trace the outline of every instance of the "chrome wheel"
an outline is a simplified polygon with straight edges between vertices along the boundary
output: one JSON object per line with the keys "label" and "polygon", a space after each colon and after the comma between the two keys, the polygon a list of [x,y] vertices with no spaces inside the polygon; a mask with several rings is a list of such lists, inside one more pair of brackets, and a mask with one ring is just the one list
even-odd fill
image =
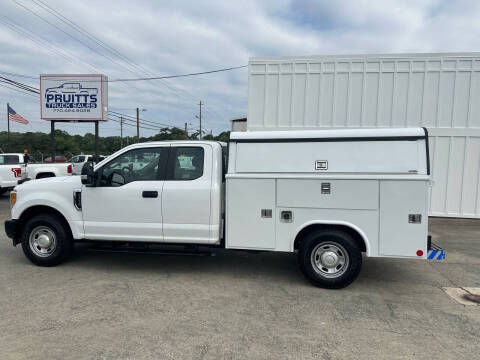
{"label": "chrome wheel", "polygon": [[311,262],[313,269],[323,277],[332,278],[338,277],[344,274],[349,265],[349,256],[346,250],[340,244],[327,242],[319,244],[314,248],[311,254]]}
{"label": "chrome wheel", "polygon": [[43,257],[47,257],[54,253],[57,245],[57,242],[55,234],[49,227],[43,226],[39,226],[34,228],[30,234],[29,239],[29,245],[31,250],[36,256]]}

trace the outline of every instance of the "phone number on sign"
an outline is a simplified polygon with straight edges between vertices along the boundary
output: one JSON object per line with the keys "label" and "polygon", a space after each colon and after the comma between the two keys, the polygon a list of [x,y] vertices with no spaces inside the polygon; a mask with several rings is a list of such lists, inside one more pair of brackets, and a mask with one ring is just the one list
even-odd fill
{"label": "phone number on sign", "polygon": [[91,109],[75,109],[65,108],[67,109],[60,108],[56,108],[52,110],[55,112],[90,112]]}

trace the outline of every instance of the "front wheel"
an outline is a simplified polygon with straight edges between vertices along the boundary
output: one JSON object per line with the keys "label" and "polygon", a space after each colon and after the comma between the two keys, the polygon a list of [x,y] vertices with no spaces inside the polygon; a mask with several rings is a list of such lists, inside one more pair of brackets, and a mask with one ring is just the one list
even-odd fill
{"label": "front wheel", "polygon": [[70,233],[61,219],[57,216],[48,214],[34,216],[26,224],[22,236],[22,248],[27,258],[33,263],[40,266],[54,266],[62,262],[71,255],[73,248],[73,242]]}
{"label": "front wheel", "polygon": [[305,239],[301,242],[298,257],[300,267],[304,275],[310,282],[317,286],[325,288],[342,288],[348,285],[356,279],[360,272],[362,263],[362,258],[361,251],[356,241],[346,232],[339,230],[334,230],[326,229],[313,232],[307,235]]}

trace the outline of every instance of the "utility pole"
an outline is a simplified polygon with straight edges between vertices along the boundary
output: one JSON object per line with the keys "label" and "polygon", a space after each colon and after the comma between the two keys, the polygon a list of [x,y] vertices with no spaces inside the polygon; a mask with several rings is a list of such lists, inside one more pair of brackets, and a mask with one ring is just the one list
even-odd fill
{"label": "utility pole", "polygon": [[202,106],[203,104],[201,100],[200,99],[199,106],[199,138],[201,141],[202,137]]}
{"label": "utility pole", "polygon": [[137,143],[141,142],[140,141],[139,123],[139,109],[137,106],[136,111],[136,118],[137,134]]}
{"label": "utility pole", "polygon": [[185,122],[185,139],[188,139],[188,124],[189,123]]}
{"label": "utility pole", "polygon": [[9,112],[9,103],[7,103],[7,152],[10,152],[10,129]]}
{"label": "utility pole", "polygon": [[120,148],[123,148],[123,117],[120,117],[120,129],[121,135],[120,144],[121,144]]}

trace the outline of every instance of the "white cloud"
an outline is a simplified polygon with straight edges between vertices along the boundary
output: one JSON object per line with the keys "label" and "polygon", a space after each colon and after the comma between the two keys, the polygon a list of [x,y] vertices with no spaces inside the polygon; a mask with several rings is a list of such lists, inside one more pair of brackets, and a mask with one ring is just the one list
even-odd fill
{"label": "white cloud", "polygon": [[[135,62],[149,69],[155,74],[178,74],[246,64],[250,56],[364,53],[451,51],[476,51],[480,33],[479,6],[476,1],[439,2],[431,0],[327,1],[261,1],[245,0],[241,2],[219,1],[110,1],[92,2],[68,2],[57,0],[42,0]],[[197,123],[193,116],[198,110],[197,101],[202,98],[207,104],[206,126],[216,133],[229,127],[228,118],[246,114],[247,100],[247,73],[244,68],[233,72],[171,80],[167,83],[180,89],[173,92],[159,82],[130,84],[110,83],[110,107],[123,108],[146,107],[148,111],[142,114],[145,118],[170,123],[182,127],[184,122]],[[146,75],[125,63],[130,72],[89,49],[11,2],[1,2],[0,13],[41,37],[47,39],[77,60],[72,64],[48,48],[38,46],[29,40],[13,32],[0,23],[0,70],[28,74],[55,72],[92,72],[92,66],[114,78]],[[17,111],[30,117],[35,127],[47,131],[49,124],[38,119],[38,100],[0,87],[0,103],[15,102]],[[39,8],[31,0],[16,0],[99,51],[105,53],[98,46]],[[115,133],[116,123],[105,125],[105,133]],[[89,126],[82,126],[77,132],[84,132]],[[116,62],[120,61],[117,57],[107,53]],[[0,117],[5,113],[0,104]],[[77,125],[64,125],[73,130]],[[145,131],[145,135],[151,135],[153,131]],[[23,128],[19,124],[14,130]]]}

